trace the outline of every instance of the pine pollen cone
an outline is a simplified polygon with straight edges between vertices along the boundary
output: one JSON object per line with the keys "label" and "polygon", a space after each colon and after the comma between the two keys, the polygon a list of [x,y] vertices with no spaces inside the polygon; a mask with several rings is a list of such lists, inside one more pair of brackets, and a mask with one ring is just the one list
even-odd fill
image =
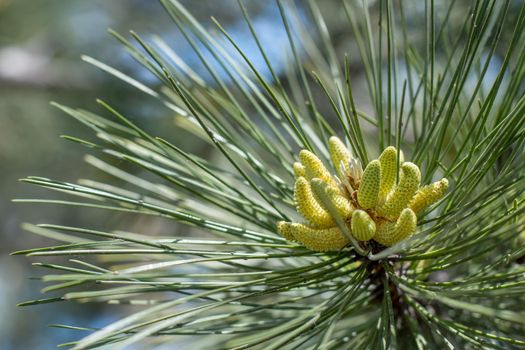
{"label": "pine pollen cone", "polygon": [[365,245],[373,240],[381,246],[389,247],[412,236],[417,230],[417,216],[442,198],[448,189],[448,180],[445,178],[420,188],[421,174],[419,167],[413,163],[404,161],[403,153],[390,146],[383,150],[379,158],[369,162],[363,170],[358,159],[354,158],[346,146],[339,138],[332,136],[329,140],[328,148],[334,172],[333,174],[314,153],[303,149],[299,154],[299,161],[292,164],[295,176],[294,197],[297,211],[303,218],[302,222],[289,222],[281,221],[277,223],[277,231],[288,240],[299,242],[309,249],[320,252],[341,250],[349,244],[349,239],[340,229],[337,222],[345,224],[354,239]]}

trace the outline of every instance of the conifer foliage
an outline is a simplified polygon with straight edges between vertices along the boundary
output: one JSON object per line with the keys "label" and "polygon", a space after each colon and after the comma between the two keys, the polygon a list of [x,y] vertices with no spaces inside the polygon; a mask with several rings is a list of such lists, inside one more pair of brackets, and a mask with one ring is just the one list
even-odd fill
{"label": "conifer foliage", "polygon": [[[60,262],[36,264],[46,269],[46,298],[21,305],[54,302],[132,304],[126,316],[99,329],[85,329],[82,324],[57,325],[78,333],[79,340],[68,345],[76,349],[178,346],[190,344],[195,349],[502,349],[525,347],[524,219],[525,201],[525,2],[507,0],[425,1],[337,1],[337,16],[328,17],[321,1],[278,0],[273,3],[288,41],[286,69],[276,68],[243,0],[238,0],[238,14],[266,66],[263,73],[219,21],[214,19],[214,29],[200,23],[176,0],[160,1],[200,61],[204,71],[191,70],[161,37],[111,33],[131,56],[158,79],[157,85],[141,81],[86,55],[83,59],[167,107],[178,121],[167,138],[150,134],[147,122],[133,122],[119,111],[118,101],[97,101],[106,111],[100,115],[58,104],[54,105],[94,132],[90,140],[68,135],[64,138],[87,147],[87,161],[116,182],[80,181],[29,176],[22,181],[62,193],[60,199],[20,199],[36,208],[44,203],[76,206],[82,212],[97,209],[170,219],[174,226],[161,237],[144,232],[126,232],[99,222],[90,227],[70,227],[59,222],[25,226],[26,230],[57,240],[49,245],[16,253],[34,257],[64,257]],[[186,133],[214,149],[215,158],[200,158],[176,136]],[[334,20],[346,29],[348,42],[338,44],[330,30]]]}

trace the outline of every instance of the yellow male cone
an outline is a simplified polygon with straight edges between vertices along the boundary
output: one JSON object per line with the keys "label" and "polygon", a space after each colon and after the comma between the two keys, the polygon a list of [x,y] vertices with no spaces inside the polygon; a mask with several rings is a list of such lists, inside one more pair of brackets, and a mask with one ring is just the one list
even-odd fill
{"label": "yellow male cone", "polygon": [[435,203],[444,196],[448,188],[448,181],[445,177],[439,181],[433,183],[429,185],[423,187],[418,190],[416,194],[410,202],[408,207],[412,209],[416,214],[424,210],[431,205]]}
{"label": "yellow male cone", "polygon": [[411,199],[413,198],[420,185],[421,176],[419,168],[414,164],[410,162],[405,162],[401,167],[401,173],[399,182],[393,193],[389,196],[383,206],[379,210],[379,214],[392,220],[397,218],[403,209],[406,208]]}
{"label": "yellow male cone", "polygon": [[368,241],[375,235],[376,227],[375,223],[365,211],[361,210],[355,210],[352,215],[351,226],[352,235],[359,241]]}
{"label": "yellow male cone", "polygon": [[293,223],[282,221],[278,221],[276,227],[277,225],[277,230],[282,236],[288,240],[295,240],[294,236],[291,230],[290,231],[290,227]]}
{"label": "yellow male cone", "polygon": [[383,151],[378,159],[371,161],[363,171],[359,160],[353,157],[342,141],[336,137],[330,137],[328,146],[331,160],[340,178],[340,183],[329,171],[318,157],[310,151],[302,150],[299,155],[300,161],[292,164],[295,178],[294,197],[298,213],[304,217],[305,223],[278,222],[277,229],[280,234],[287,239],[300,242],[306,247],[315,251],[328,251],[339,250],[349,243],[348,238],[354,243],[354,238],[363,243],[372,239],[383,246],[391,246],[411,236],[416,231],[417,219],[416,214],[424,210],[444,196],[448,188],[448,180],[444,179],[420,188],[421,176],[419,167],[410,162],[403,162],[403,153],[390,145]]}
{"label": "yellow male cone", "polygon": [[397,152],[395,147],[389,145],[382,153],[379,158],[379,160],[381,167],[381,175],[380,194],[381,198],[386,198],[395,185],[396,179],[397,163],[396,165],[397,157]]}
{"label": "yellow male cone", "polygon": [[326,228],[335,226],[335,222],[326,210],[322,208],[313,195],[310,184],[304,177],[299,177],[296,181],[294,190],[294,194],[297,210],[308,222],[318,228]]}
{"label": "yellow male cone", "polygon": [[377,205],[380,186],[381,176],[381,166],[379,160],[372,160],[367,166],[362,176],[361,181],[357,195],[358,202],[361,207],[365,209],[372,209]]}
{"label": "yellow male cone", "polygon": [[322,191],[325,193],[325,197],[331,204],[342,218],[345,219],[349,218],[352,214],[353,209],[351,204],[349,200],[341,194],[341,192],[336,188],[328,185],[322,180],[317,178],[311,179],[311,186],[312,192],[317,202],[330,214],[330,209],[323,204],[323,199],[319,197],[323,194],[319,193],[318,195],[316,191]]}
{"label": "yellow male cone", "polygon": [[277,224],[278,231],[286,238],[295,240],[303,244],[307,248],[318,252],[331,251],[336,251],[345,247],[349,242],[347,238],[341,233],[339,229],[335,227],[323,229],[317,229],[309,227],[303,224],[280,221]]}
{"label": "yellow male cone", "polygon": [[299,162],[295,162],[293,165],[293,167],[294,175],[296,179],[300,177],[305,177],[305,169],[303,165]]}
{"label": "yellow male cone", "polygon": [[377,242],[385,246],[390,246],[403,240],[411,236],[415,232],[417,223],[417,218],[414,212],[410,208],[405,208],[401,213],[396,223],[387,222],[382,224],[378,225],[375,236],[372,238]]}
{"label": "yellow male cone", "polygon": [[301,150],[299,154],[300,161],[304,167],[305,171],[305,179],[310,180],[313,178],[319,178],[331,185],[337,186],[329,171],[326,168],[321,161],[316,155],[311,152],[307,150]]}
{"label": "yellow male cone", "polygon": [[[340,179],[344,179],[342,178],[348,175],[349,169],[350,153],[342,141],[338,137],[332,136],[329,140],[329,151],[331,159]],[[341,169],[341,162],[343,165],[343,169]]]}

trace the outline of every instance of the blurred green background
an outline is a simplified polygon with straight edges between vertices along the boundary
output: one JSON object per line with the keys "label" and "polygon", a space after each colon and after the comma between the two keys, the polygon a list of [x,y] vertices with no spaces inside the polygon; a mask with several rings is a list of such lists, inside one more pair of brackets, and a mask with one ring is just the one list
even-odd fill
{"label": "blurred green background", "polygon": [[[21,230],[22,222],[44,222],[91,227],[109,227],[118,225],[139,230],[145,226],[152,231],[156,231],[151,222],[140,222],[140,218],[128,219],[123,225],[122,218],[99,211],[81,210],[63,206],[11,203],[12,198],[49,198],[57,195],[17,181],[27,175],[36,175],[74,182],[80,178],[94,178],[103,181],[106,177],[82,160],[86,149],[60,138],[61,133],[89,137],[89,130],[51,106],[50,101],[101,112],[101,108],[95,103],[95,98],[102,98],[116,106],[122,112],[144,124],[154,134],[174,122],[167,110],[157,107],[151,100],[130,87],[80,60],[81,54],[89,54],[151,84],[155,84],[151,76],[130,59],[117,41],[107,34],[107,27],[126,34],[130,28],[141,34],[156,33],[175,36],[173,23],[157,1],[143,0],[67,0],[0,0],[0,221],[1,225],[0,290],[0,349],[53,349],[57,344],[77,339],[83,334],[47,326],[56,323],[93,327],[100,327],[119,317],[118,308],[85,306],[66,302],[19,308],[16,304],[23,301],[54,296],[40,294],[41,282],[28,276],[39,277],[39,268],[31,267],[31,259],[20,256],[9,256],[9,252],[55,243]],[[185,1],[199,19],[208,19],[210,13],[221,15],[222,21],[231,22],[233,18],[225,6],[214,8],[214,1],[195,2]],[[250,10],[259,11],[259,6],[252,2]]]}
{"label": "blurred green background", "polygon": [[[65,324],[89,327],[101,327],[121,317],[122,307],[84,305],[64,302],[17,308],[17,303],[29,300],[53,297],[53,293],[40,294],[44,284],[37,279],[43,269],[31,266],[32,258],[8,255],[13,251],[60,243],[23,231],[22,223],[48,223],[110,229],[116,227],[155,234],[170,224],[137,217],[126,217],[94,210],[81,210],[65,206],[12,203],[13,198],[57,198],[57,194],[22,183],[18,179],[32,175],[73,182],[81,178],[102,181],[115,181],[82,161],[87,149],[60,138],[62,133],[90,139],[91,131],[50,105],[51,101],[104,114],[103,110],[94,100],[101,97],[154,134],[163,135],[169,139],[174,119],[171,113],[143,94],[81,60],[81,54],[88,54],[154,87],[156,80],[129,57],[118,42],[107,33],[108,27],[126,35],[131,28],[141,35],[160,34],[198,73],[203,71],[158,1],[149,0],[38,0],[0,0],[0,221],[1,225],[0,288],[0,349],[49,349],[61,343],[75,340],[84,335],[80,332],[47,327],[51,324]],[[209,1],[182,1],[201,22],[211,28],[210,14],[216,16],[248,53],[256,52],[254,43],[250,40],[235,0]],[[279,71],[284,65],[283,47],[286,40],[275,4],[251,0],[245,2],[263,42],[268,48],[268,53]],[[254,63],[264,70],[262,58],[253,56]],[[207,149],[194,149],[198,153],[205,153]]]}
{"label": "blurred green background", "polygon": [[51,193],[17,182],[19,178],[29,175],[37,175],[71,181],[92,176],[96,171],[81,160],[85,150],[59,138],[59,134],[70,133],[81,136],[87,134],[87,130],[48,104],[53,100],[68,105],[89,109],[97,106],[93,101],[98,97],[118,102],[119,107],[132,112],[138,117],[144,117],[146,108],[137,97],[137,93],[109,76],[80,61],[80,54],[88,53],[131,73],[138,68],[126,57],[121,48],[107,33],[108,26],[124,33],[131,28],[140,32],[166,30],[169,20],[156,1],[105,0],[85,1],[80,0],[62,1],[0,0],[0,199],[1,247],[0,280],[0,349],[50,349],[61,343],[76,339],[81,334],[49,327],[49,323],[66,323],[98,327],[119,316],[105,309],[67,303],[50,304],[21,308],[15,306],[18,302],[43,297],[39,291],[43,286],[39,280],[29,280],[27,276],[38,276],[41,271],[31,267],[31,260],[20,256],[8,256],[10,252],[52,242],[23,231],[20,227],[23,222],[50,222],[89,226],[98,220],[119,220],[99,212],[85,212],[61,206],[16,204],[10,201],[14,198],[52,197]]}

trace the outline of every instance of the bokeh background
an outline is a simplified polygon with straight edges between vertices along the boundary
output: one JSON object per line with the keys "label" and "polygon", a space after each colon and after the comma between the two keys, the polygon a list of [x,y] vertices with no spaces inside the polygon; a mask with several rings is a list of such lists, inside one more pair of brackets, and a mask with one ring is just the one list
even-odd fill
{"label": "bokeh background", "polygon": [[[52,323],[66,323],[96,327],[105,324],[119,316],[105,309],[67,303],[48,304],[21,308],[15,305],[20,302],[45,297],[39,294],[43,284],[29,276],[38,277],[42,271],[31,266],[31,260],[20,256],[8,256],[10,252],[53,242],[23,231],[20,226],[24,222],[50,222],[89,226],[99,220],[119,220],[98,212],[81,212],[64,206],[34,205],[12,203],[10,199],[44,197],[53,195],[16,181],[26,175],[36,175],[72,181],[95,176],[96,171],[83,161],[85,150],[58,137],[65,133],[87,135],[87,130],[51,106],[49,102],[54,101],[87,109],[96,107],[95,98],[99,97],[118,102],[119,107],[145,119],[147,106],[142,104],[136,92],[80,60],[80,54],[89,54],[116,65],[131,73],[137,69],[118,44],[107,33],[108,26],[125,33],[132,27],[138,31],[166,31],[170,20],[156,1],[103,0],[89,1],[62,1],[0,0],[0,222],[1,227],[0,290],[0,349],[50,349],[61,343],[77,339],[79,333],[48,327]],[[156,119],[161,120],[164,116],[158,115]]]}

